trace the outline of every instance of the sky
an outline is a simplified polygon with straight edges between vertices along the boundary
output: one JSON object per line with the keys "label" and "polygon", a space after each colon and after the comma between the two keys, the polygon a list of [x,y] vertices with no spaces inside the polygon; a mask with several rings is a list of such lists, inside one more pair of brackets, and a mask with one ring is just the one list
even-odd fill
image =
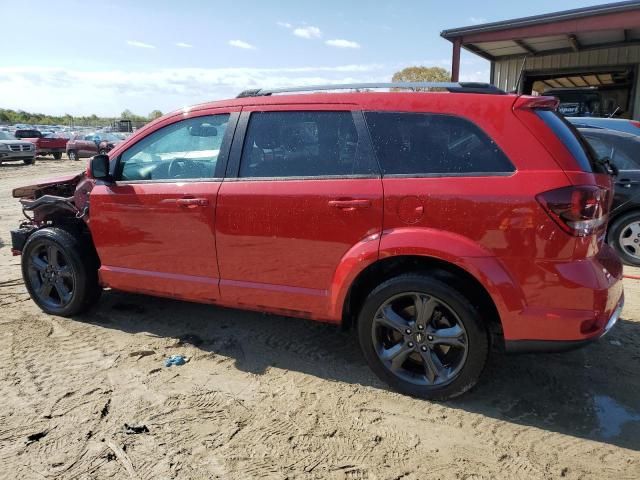
{"label": "sky", "polygon": [[[352,0],[295,1],[118,0],[0,0],[0,17],[3,21],[0,51],[0,107],[50,114],[118,116],[125,108],[143,116],[156,109],[166,112],[203,102],[232,97],[244,89],[314,84],[389,81],[394,72],[413,65],[438,66],[451,69],[451,44],[439,36],[446,29],[600,4],[605,1],[538,0],[534,2],[458,0],[454,2],[423,0],[376,1]],[[463,50],[460,80],[489,82],[489,62]]]}

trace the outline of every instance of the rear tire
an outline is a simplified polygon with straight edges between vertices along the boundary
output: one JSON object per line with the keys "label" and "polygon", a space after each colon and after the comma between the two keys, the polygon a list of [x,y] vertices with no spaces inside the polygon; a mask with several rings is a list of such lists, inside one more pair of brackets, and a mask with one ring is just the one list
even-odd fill
{"label": "rear tire", "polygon": [[52,155],[55,160],[60,160],[62,157],[62,153],[60,152],[54,152]]}
{"label": "rear tire", "polygon": [[363,354],[370,367],[379,378],[401,393],[422,398],[444,400],[461,395],[476,384],[482,372],[488,356],[489,347],[488,332],[477,310],[465,296],[441,281],[426,274],[405,274],[386,281],[373,290],[366,299],[358,317],[358,335]]}
{"label": "rear tire", "polygon": [[39,229],[30,236],[22,252],[22,273],[25,284],[32,299],[45,313],[67,317],[75,315],[87,309],[97,301],[101,293],[101,288],[98,281],[98,263],[92,250],[80,236],[56,227]]}
{"label": "rear tire", "polygon": [[607,238],[608,243],[614,248],[624,263],[631,266],[640,266],[640,211],[634,211],[623,215],[619,218],[610,226]]}
{"label": "rear tire", "polygon": [[67,157],[68,155],[69,160],[76,161],[80,160],[79,159],[79,157],[76,151],[72,150],[71,150],[67,152]]}

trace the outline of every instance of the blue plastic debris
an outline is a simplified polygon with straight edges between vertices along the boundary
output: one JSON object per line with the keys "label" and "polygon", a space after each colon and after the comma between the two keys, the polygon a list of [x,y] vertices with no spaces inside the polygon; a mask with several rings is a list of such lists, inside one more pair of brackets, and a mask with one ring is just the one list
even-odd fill
{"label": "blue plastic debris", "polygon": [[184,365],[187,361],[185,357],[182,355],[172,355],[167,359],[165,361],[165,367],[178,366]]}

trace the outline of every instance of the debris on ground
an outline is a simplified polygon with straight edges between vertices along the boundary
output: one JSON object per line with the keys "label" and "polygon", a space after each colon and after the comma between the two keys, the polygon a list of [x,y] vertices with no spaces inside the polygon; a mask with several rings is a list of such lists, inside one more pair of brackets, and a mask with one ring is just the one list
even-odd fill
{"label": "debris on ground", "polygon": [[608,342],[612,345],[617,346],[622,346],[622,343],[618,340],[611,340]]}
{"label": "debris on ground", "polygon": [[28,445],[32,443],[37,442],[48,434],[47,430],[35,433],[28,436],[26,441],[26,445]]}
{"label": "debris on ground", "polygon": [[145,425],[129,425],[125,423],[124,426],[124,432],[129,435],[130,434],[134,434],[149,433],[149,428]]}
{"label": "debris on ground", "polygon": [[182,355],[176,354],[177,355],[172,355],[167,359],[165,361],[165,367],[178,366],[184,365],[184,364],[188,362],[186,357]]}
{"label": "debris on ground", "polygon": [[141,351],[137,351],[131,352],[129,353],[129,357],[137,357],[137,361],[144,357],[147,356],[154,355],[156,352],[153,350],[139,350]]}
{"label": "debris on ground", "polygon": [[186,345],[190,345],[198,347],[203,344],[203,339],[195,334],[189,333],[179,337],[176,345],[179,346]]}

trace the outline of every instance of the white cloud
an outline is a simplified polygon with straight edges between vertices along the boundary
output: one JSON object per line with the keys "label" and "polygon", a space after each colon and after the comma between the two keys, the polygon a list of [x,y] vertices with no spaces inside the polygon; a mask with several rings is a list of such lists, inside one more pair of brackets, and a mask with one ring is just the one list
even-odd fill
{"label": "white cloud", "polygon": [[152,49],[157,48],[153,45],[142,42],[133,40],[127,40],[127,44],[134,47],[141,48]]}
{"label": "white cloud", "polygon": [[192,48],[193,46],[194,45],[187,43],[183,42],[179,42],[175,44],[177,47],[186,48]]}
{"label": "white cloud", "polygon": [[251,50],[256,49],[256,47],[249,43],[241,40],[230,40],[228,43],[230,46],[243,49],[247,49]]}
{"label": "white cloud", "polygon": [[468,21],[472,24],[478,24],[487,23],[487,19],[483,17],[476,17],[472,16],[468,18]]}
{"label": "white cloud", "polygon": [[330,40],[327,40],[325,43],[330,46],[340,48],[346,48],[357,49],[361,48],[360,44],[354,41],[351,41],[343,39],[334,39]]}
{"label": "white cloud", "polygon": [[115,116],[126,108],[143,115],[155,109],[170,111],[188,105],[225,98],[231,98],[246,89],[339,83],[381,82],[388,81],[394,71],[381,64],[345,64],[347,65],[264,68],[178,68],[137,71],[114,70],[90,71],[35,67],[0,67],[0,91],[12,91],[11,98],[4,101],[2,107],[54,114],[69,113],[75,115],[93,114]]}
{"label": "white cloud", "polygon": [[322,34],[321,30],[317,27],[313,26],[307,26],[305,27],[298,27],[293,30],[293,34],[299,37],[307,39],[321,38]]}
{"label": "white cloud", "polygon": [[284,28],[290,29],[294,26],[292,24],[288,22],[279,21],[278,20],[277,25]]}

